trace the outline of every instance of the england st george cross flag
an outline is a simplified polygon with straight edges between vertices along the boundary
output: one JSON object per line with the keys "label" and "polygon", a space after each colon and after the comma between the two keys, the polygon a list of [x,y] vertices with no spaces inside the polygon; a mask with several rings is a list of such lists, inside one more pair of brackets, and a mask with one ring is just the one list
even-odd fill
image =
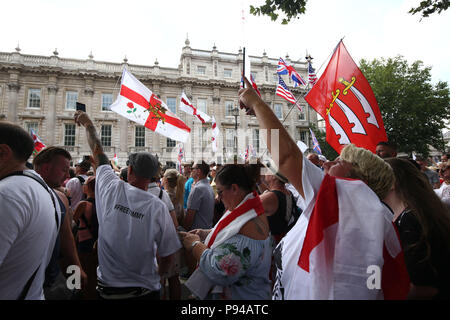
{"label": "england st george cross flag", "polygon": [[166,104],[162,101],[150,90],[138,80],[125,68],[122,75],[120,92],[115,102],[111,105],[110,109],[118,114],[147,128],[171,139],[182,142],[186,142],[189,138],[190,128],[180,119],[173,113],[169,109]]}

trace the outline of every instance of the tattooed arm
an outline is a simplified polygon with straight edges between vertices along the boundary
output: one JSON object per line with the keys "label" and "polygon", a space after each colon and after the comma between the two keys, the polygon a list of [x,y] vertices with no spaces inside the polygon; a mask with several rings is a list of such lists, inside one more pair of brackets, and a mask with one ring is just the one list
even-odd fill
{"label": "tattooed arm", "polygon": [[110,163],[108,158],[104,152],[102,147],[101,142],[98,136],[95,128],[91,120],[85,112],[81,111],[76,111],[74,116],[76,125],[82,125],[86,128],[86,132],[88,143],[92,152],[95,163],[97,167],[101,165]]}

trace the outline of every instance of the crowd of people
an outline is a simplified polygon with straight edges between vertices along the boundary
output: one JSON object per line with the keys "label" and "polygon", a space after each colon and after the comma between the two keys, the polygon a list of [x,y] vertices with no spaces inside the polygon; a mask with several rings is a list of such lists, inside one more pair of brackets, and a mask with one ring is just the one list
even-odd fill
{"label": "crowd of people", "polygon": [[[279,168],[261,164],[219,164],[200,161],[185,162],[180,170],[162,167],[155,155],[147,152],[130,153],[126,166],[120,169],[105,154],[93,122],[85,112],[77,111],[74,116],[75,123],[85,128],[91,153],[71,168],[72,155],[64,149],[51,146],[34,155],[32,165],[27,162],[35,148],[30,135],[20,127],[4,121],[0,122],[0,218],[0,299],[106,299],[154,300],[207,299],[257,300],[280,299],[368,299],[375,298],[450,299],[450,173],[448,154],[442,155],[441,162],[433,164],[434,171],[423,157],[415,160],[397,157],[396,145],[390,142],[379,142],[375,153],[351,145],[345,146],[338,159],[330,161],[314,152],[304,156],[273,112],[255,92],[247,81],[247,87],[239,91],[240,106],[259,119],[260,129],[279,129]],[[383,243],[397,231],[402,250],[401,259],[407,270],[407,291],[398,290],[403,284],[400,274],[389,274],[390,286],[398,289],[395,296],[386,287],[373,293],[367,287],[367,264],[386,261]],[[317,223],[324,223],[317,215],[332,217],[334,211],[340,222],[336,228],[330,223],[322,228],[323,235],[315,240],[317,245],[323,239],[333,246],[324,249],[322,272],[311,257],[321,255],[320,250],[314,247],[305,255],[311,240],[310,226]],[[68,266],[78,269],[78,285],[69,286]],[[182,296],[183,285],[191,292],[187,298]],[[365,256],[358,255],[364,250],[374,250]],[[268,133],[267,144],[271,152],[271,139]],[[314,272],[323,273],[313,280]],[[368,221],[380,222],[376,227]]]}

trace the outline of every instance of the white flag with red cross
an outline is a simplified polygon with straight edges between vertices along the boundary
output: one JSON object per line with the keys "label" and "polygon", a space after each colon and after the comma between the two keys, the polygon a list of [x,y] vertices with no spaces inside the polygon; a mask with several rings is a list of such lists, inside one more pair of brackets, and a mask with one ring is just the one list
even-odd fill
{"label": "white flag with red cross", "polygon": [[150,90],[138,80],[125,68],[122,75],[120,92],[116,100],[111,106],[111,110],[128,119],[146,127],[151,130],[176,141],[187,142],[191,129],[180,119],[173,113],[169,109],[165,103],[161,100]]}
{"label": "white flag with red cross", "polygon": [[215,119],[213,115],[212,118],[212,139],[211,137],[212,143],[212,150],[214,153],[217,152],[217,140],[220,133],[220,131],[218,127]]}
{"label": "white flag with red cross", "polygon": [[184,92],[183,92],[180,99],[180,109],[185,112],[197,118],[203,124],[210,121],[210,116],[193,106],[192,104]]}

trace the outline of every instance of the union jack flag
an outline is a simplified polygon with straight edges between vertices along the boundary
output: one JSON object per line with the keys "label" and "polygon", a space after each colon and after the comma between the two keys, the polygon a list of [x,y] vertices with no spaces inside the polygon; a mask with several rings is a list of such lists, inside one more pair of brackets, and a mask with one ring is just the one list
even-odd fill
{"label": "union jack flag", "polygon": [[279,80],[278,85],[276,89],[276,95],[277,95],[292,103],[292,104],[296,104],[296,100],[294,96],[289,90],[285,83],[280,76],[278,76]]}
{"label": "union jack flag", "polygon": [[288,68],[285,62],[282,58],[280,58],[278,63],[277,72],[280,75],[288,74]]}
{"label": "union jack flag", "polygon": [[308,72],[309,84],[310,82],[313,86],[317,81],[318,79],[316,75],[315,70],[312,66],[310,62],[308,65]]}
{"label": "union jack flag", "polygon": [[296,87],[300,85],[306,85],[307,83],[296,71],[291,65],[286,64],[286,62],[281,58],[280,57],[278,64],[277,72],[279,75],[288,74],[294,82],[294,86]]}
{"label": "union jack flag", "polygon": [[316,138],[314,133],[311,129],[311,128],[309,129],[310,131],[313,143],[313,150],[317,152],[320,155],[322,155],[320,146],[317,139]]}

